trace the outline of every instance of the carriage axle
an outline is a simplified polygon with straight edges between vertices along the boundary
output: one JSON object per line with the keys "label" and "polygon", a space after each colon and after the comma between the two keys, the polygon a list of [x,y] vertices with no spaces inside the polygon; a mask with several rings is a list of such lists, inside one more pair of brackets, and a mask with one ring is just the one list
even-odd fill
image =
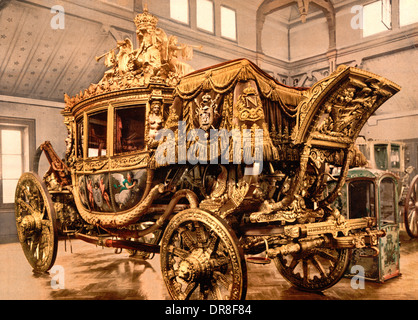
{"label": "carriage axle", "polygon": [[116,248],[124,249],[141,251],[149,253],[160,253],[160,246],[151,244],[133,241],[118,239],[113,239],[91,236],[83,234],[77,233],[76,232],[75,237],[86,242],[94,244],[98,246]]}

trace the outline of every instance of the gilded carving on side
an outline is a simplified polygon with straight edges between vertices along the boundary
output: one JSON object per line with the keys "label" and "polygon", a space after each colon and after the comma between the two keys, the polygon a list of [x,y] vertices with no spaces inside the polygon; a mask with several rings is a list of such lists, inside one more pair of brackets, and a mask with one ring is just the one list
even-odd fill
{"label": "gilded carving on side", "polygon": [[257,91],[253,86],[249,83],[247,87],[243,91],[243,92],[238,99],[236,106],[239,120],[242,121],[256,121],[264,119],[264,113],[262,103]]}

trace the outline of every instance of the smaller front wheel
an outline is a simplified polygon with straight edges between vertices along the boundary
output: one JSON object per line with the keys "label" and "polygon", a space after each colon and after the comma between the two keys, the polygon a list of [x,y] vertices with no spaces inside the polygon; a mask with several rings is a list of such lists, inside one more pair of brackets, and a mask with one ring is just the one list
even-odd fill
{"label": "smaller front wheel", "polygon": [[247,278],[246,267],[243,251],[233,230],[224,220],[200,209],[189,209],[179,213],[171,219],[163,235],[161,243],[161,263],[162,275],[171,297],[176,300],[184,300],[188,299],[199,300],[234,300],[245,299]]}
{"label": "smaller front wheel", "polygon": [[299,289],[305,291],[316,292],[324,290],[336,284],[342,278],[350,260],[350,249],[313,248],[303,252],[286,255],[280,255],[274,259],[277,269],[286,280]]}

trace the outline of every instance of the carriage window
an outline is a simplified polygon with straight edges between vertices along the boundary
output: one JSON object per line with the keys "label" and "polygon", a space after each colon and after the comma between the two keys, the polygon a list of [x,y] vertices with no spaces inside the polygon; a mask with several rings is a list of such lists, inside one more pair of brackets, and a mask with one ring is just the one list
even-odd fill
{"label": "carriage window", "polygon": [[375,157],[376,169],[387,170],[388,168],[387,149],[387,145],[383,144],[379,145],[375,145],[374,147]]}
{"label": "carriage window", "polygon": [[95,114],[88,117],[88,157],[106,156],[107,132],[107,111],[103,111]]}
{"label": "carriage window", "polygon": [[375,199],[374,184],[369,181],[354,181],[349,184],[349,219],[368,217],[375,217]]}
{"label": "carriage window", "polygon": [[134,151],[144,149],[145,145],[144,137],[145,125],[145,107],[140,107],[136,107],[126,108],[121,108],[116,110],[115,121],[115,134],[114,147],[115,153],[120,153]]}
{"label": "carriage window", "polygon": [[83,149],[84,133],[83,122],[83,118],[82,118],[78,120],[76,125],[77,127],[77,157],[83,157]]}
{"label": "carriage window", "polygon": [[395,203],[396,199],[395,195],[396,191],[396,186],[392,179],[388,178],[384,178],[381,182],[380,187],[380,193],[381,219],[382,223],[396,223],[395,214],[396,214],[395,210],[396,208]]}
{"label": "carriage window", "polygon": [[391,168],[396,169],[400,169],[400,146],[398,145],[391,145],[391,154],[390,158],[391,164]]}

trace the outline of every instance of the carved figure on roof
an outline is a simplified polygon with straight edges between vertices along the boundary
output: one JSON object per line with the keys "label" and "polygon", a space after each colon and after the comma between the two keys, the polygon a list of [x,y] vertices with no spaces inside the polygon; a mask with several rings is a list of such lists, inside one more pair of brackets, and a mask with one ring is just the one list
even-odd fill
{"label": "carved figure on roof", "polygon": [[[178,44],[178,38],[175,36],[170,36],[168,42],[168,63],[170,71],[174,72],[180,76],[187,74],[193,71],[193,68],[188,64],[184,62],[179,60],[179,52],[181,55],[182,59],[187,61],[192,59],[193,55],[193,47],[185,44]],[[200,48],[202,47],[197,47]]]}
{"label": "carved figure on roof", "polygon": [[138,47],[134,48],[132,40],[128,38],[121,41],[117,41],[116,47],[101,55],[96,57],[96,62],[104,58],[104,64],[108,69],[98,84],[91,84],[89,88],[72,98],[66,96],[66,101],[67,109],[81,101],[96,95],[130,88],[146,86],[151,82],[162,83],[172,87],[176,86],[181,77],[188,73],[194,71],[190,65],[180,60],[190,60],[193,55],[193,49],[198,47],[182,44],[178,44],[177,38],[173,36],[169,37],[162,29],[157,27],[158,18],[149,13],[145,4],[143,12],[137,15],[134,20],[136,28],[136,34],[138,42]]}
{"label": "carved figure on roof", "polygon": [[124,74],[130,71],[129,63],[131,58],[131,54],[133,50],[133,46],[132,41],[128,38],[127,38],[123,41],[118,41],[117,43],[119,48],[119,52],[116,56],[117,69],[119,73],[120,74]]}

